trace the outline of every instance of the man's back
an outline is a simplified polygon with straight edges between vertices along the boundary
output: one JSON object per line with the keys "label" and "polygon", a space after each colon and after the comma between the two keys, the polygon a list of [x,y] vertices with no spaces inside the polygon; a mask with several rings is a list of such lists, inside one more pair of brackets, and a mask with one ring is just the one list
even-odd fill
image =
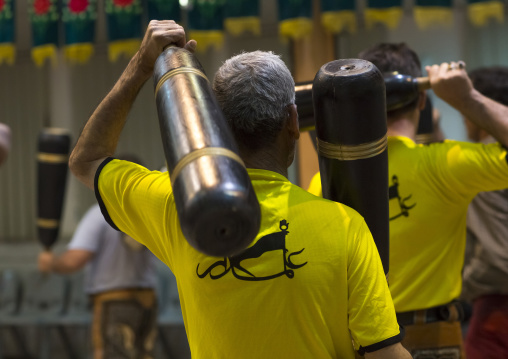
{"label": "man's back", "polygon": [[[378,254],[371,236],[362,217],[348,207],[318,198],[293,185],[282,175],[269,171],[248,169],[262,209],[262,220],[260,232],[251,246],[239,255],[227,258],[212,258],[194,250],[182,236],[174,206],[167,174],[139,170],[131,164],[115,161],[102,169],[99,184],[100,196],[107,204],[108,212],[115,223],[137,239],[145,239],[145,245],[171,268],[177,279],[181,303],[193,358],[248,357],[329,357],[354,358],[351,335],[357,344],[366,347],[398,336],[400,332],[396,320]],[[126,187],[137,188],[134,200],[138,209],[130,206],[130,193],[125,191]],[[120,178],[131,179],[113,188],[107,183],[115,183]],[[143,226],[137,225],[139,216],[143,216]],[[154,206],[155,198],[163,198]]]}
{"label": "man's back", "polygon": [[402,312],[431,307],[447,303],[460,296],[461,284],[460,279],[464,254],[467,206],[476,193],[506,187],[508,183],[508,167],[506,161],[506,152],[497,143],[487,146],[451,141],[424,146],[418,145],[406,137],[390,137],[388,146],[389,162],[390,241],[390,287],[397,312]]}
{"label": "man's back", "polygon": [[[406,136],[388,137],[389,177],[390,255],[390,271],[389,276],[390,288],[397,313],[432,307],[447,303],[459,297],[461,288],[461,274],[465,241],[467,206],[477,193],[506,187],[508,183],[508,168],[505,151],[498,143],[486,146],[454,141],[447,141],[426,146],[416,144]],[[318,174],[313,179],[308,191],[319,196],[322,192]]]}

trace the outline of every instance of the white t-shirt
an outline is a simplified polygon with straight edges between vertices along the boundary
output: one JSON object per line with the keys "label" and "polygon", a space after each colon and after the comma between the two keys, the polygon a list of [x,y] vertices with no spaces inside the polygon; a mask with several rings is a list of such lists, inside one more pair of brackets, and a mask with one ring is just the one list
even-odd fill
{"label": "white t-shirt", "polygon": [[156,288],[156,257],[145,247],[131,249],[124,238],[125,234],[114,229],[106,222],[100,210],[99,205],[94,205],[88,211],[80,222],[67,248],[73,250],[85,250],[95,253],[92,259],[85,268],[85,290],[87,294],[95,294],[111,290],[134,288]]}

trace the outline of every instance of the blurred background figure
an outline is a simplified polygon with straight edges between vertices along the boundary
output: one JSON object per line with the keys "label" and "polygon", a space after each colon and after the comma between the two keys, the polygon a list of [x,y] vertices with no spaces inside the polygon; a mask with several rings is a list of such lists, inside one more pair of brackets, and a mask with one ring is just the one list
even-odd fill
{"label": "blurred background figure", "polygon": [[[86,264],[85,275],[85,290],[90,296],[93,307],[92,336],[94,359],[111,358],[153,358],[153,349],[157,331],[157,306],[155,290],[157,280],[156,271],[156,259],[150,251],[127,235],[112,228],[105,220],[98,205],[94,205],[87,212],[79,224],[65,252],[58,256],[49,251],[40,252],[38,260],[39,269],[43,272],[53,272],[66,274],[81,270]],[[140,163],[139,159],[131,155],[125,155],[120,158]]]}
{"label": "blurred background figure", "polygon": [[[501,190],[492,192],[482,192],[478,194],[469,206],[467,221],[467,238],[466,263],[464,268],[462,297],[473,302],[473,315],[470,322],[465,343],[467,359],[473,359],[508,358],[508,190]],[[470,73],[471,79],[476,90],[488,97],[503,104],[508,106],[508,67],[491,67],[489,68],[480,68]],[[472,141],[486,144],[496,142],[492,136],[469,120],[464,118],[468,136]]]}
{"label": "blurred background figure", "polygon": [[6,124],[0,123],[0,165],[2,165],[6,160],[8,156],[10,150],[11,138],[11,133],[10,128]]}

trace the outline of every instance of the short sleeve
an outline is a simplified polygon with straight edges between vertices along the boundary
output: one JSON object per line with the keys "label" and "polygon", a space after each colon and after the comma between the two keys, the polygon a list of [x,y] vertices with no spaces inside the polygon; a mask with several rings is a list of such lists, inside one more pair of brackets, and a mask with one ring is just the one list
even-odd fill
{"label": "short sleeve", "polygon": [[311,180],[311,181],[307,190],[310,193],[316,196],[322,197],[322,192],[321,181],[320,172],[319,172],[315,174]]}
{"label": "short sleeve", "polygon": [[446,143],[431,148],[426,159],[428,165],[435,168],[435,172],[439,177],[440,183],[445,184],[442,190],[444,195],[451,192],[461,194],[469,200],[479,192],[503,189],[508,187],[508,173],[507,152],[499,143],[483,144],[449,141],[444,142]]}
{"label": "short sleeve", "polygon": [[347,271],[348,281],[348,302],[349,326],[355,344],[355,348],[361,352],[371,352],[399,342],[404,338],[397,322],[393,302],[383,270],[380,258],[372,236],[365,222],[363,221],[356,232],[352,233],[348,241],[348,267]]}
{"label": "short sleeve", "polygon": [[100,238],[102,237],[102,233],[108,225],[105,221],[98,206],[96,205],[89,209],[80,222],[71,240],[68,245],[68,249],[73,250],[86,250],[94,253],[98,251],[100,247]]}
{"label": "short sleeve", "polygon": [[95,193],[105,219],[114,227],[130,236],[145,246],[160,259],[168,263],[172,246],[168,241],[175,236],[169,232],[179,229],[173,196],[168,174],[149,170],[144,167],[131,162],[114,159],[106,159],[97,171],[95,181]]}

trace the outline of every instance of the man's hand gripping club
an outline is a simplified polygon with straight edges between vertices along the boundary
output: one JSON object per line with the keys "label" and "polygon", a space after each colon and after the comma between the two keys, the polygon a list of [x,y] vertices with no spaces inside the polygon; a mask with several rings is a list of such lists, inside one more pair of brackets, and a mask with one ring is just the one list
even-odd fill
{"label": "man's hand gripping club", "polygon": [[193,53],[197,43],[193,40],[186,42],[184,28],[170,20],[163,21],[151,21],[148,27],[139,49],[133,57],[113,88],[98,106],[86,124],[70,157],[69,166],[73,174],[90,189],[94,189],[94,177],[98,167],[106,158],[114,155],[120,135],[132,105],[145,82],[151,77],[155,62],[166,46],[173,45],[185,48]]}

